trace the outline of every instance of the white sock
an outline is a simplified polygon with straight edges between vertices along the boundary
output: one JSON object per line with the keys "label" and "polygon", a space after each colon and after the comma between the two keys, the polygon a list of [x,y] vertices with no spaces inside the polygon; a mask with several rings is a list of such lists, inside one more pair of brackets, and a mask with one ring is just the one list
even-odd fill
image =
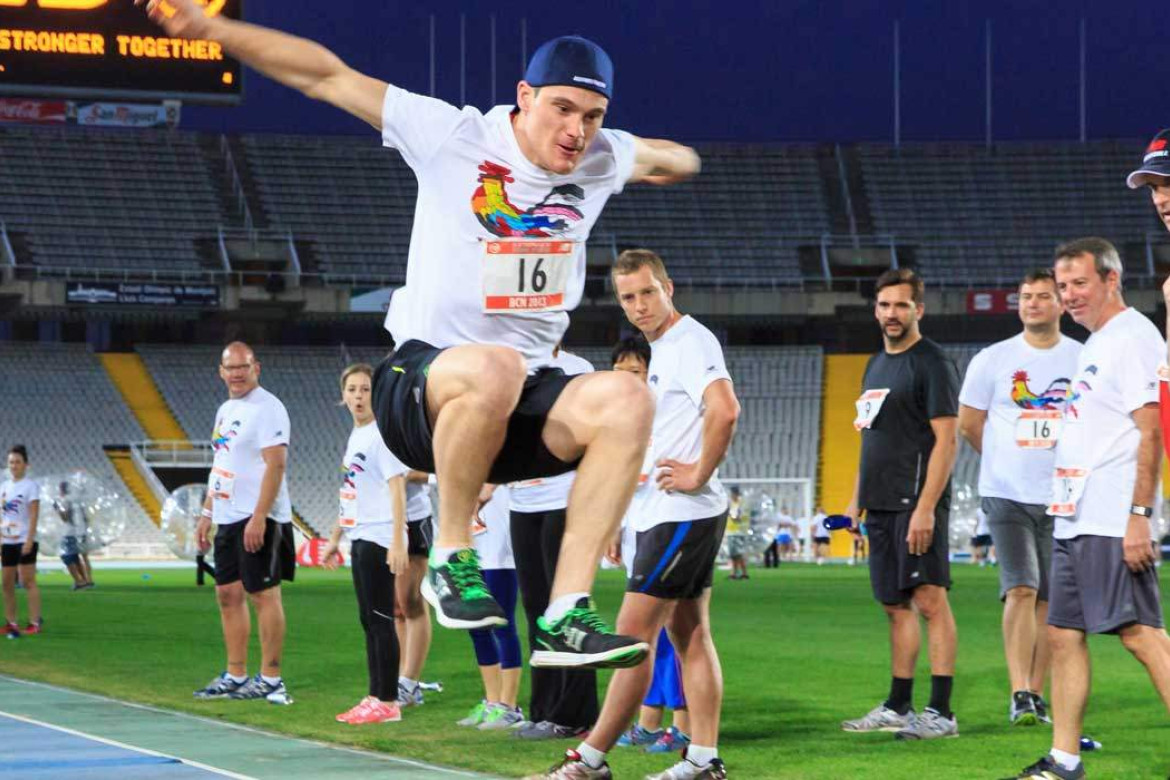
{"label": "white sock", "polygon": [[544,613],[545,620],[550,624],[557,622],[566,615],[569,611],[575,607],[580,599],[590,597],[587,592],[565,594],[551,602]]}
{"label": "white sock", "polygon": [[600,769],[605,763],[606,753],[598,750],[590,746],[583,741],[576,750],[586,764],[593,769]]}
{"label": "white sock", "polygon": [[267,684],[272,686],[276,686],[282,681],[282,677],[278,676],[276,677],[272,677],[261,675],[262,680]]}
{"label": "white sock", "polygon": [[436,546],[432,548],[432,556],[431,560],[436,563],[441,564],[446,563],[452,555],[461,550],[469,549],[469,546],[451,547],[444,547]]}
{"label": "white sock", "polygon": [[407,689],[407,690],[412,691],[418,687],[418,682],[412,679],[404,677],[399,677],[399,684]]}
{"label": "white sock", "polygon": [[1053,748],[1049,753],[1053,761],[1066,770],[1073,771],[1080,765],[1081,761],[1079,755],[1070,753]]}
{"label": "white sock", "polygon": [[241,684],[247,681],[248,678],[247,675],[241,676],[236,676],[229,673],[228,678],[232,681],[237,684]]}
{"label": "white sock", "polygon": [[703,747],[692,744],[686,748],[686,758],[692,763],[700,767],[705,767],[714,759],[718,757],[718,752],[716,747]]}

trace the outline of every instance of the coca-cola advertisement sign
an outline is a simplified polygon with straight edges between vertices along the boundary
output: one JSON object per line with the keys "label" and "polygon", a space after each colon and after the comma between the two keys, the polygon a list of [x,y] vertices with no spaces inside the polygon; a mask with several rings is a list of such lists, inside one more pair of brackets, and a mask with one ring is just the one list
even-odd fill
{"label": "coca-cola advertisement sign", "polygon": [[67,101],[48,101],[32,99],[12,98],[0,98],[0,122],[29,123],[65,123],[67,119]]}

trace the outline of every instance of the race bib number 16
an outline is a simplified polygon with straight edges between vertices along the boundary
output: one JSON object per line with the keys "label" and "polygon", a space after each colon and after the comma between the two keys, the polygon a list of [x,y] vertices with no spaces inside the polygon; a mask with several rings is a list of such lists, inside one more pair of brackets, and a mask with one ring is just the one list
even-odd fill
{"label": "race bib number 16", "polygon": [[576,255],[576,244],[570,241],[524,240],[484,241],[484,256],[481,268],[482,294],[482,309],[484,313],[539,312],[564,311],[567,285]]}

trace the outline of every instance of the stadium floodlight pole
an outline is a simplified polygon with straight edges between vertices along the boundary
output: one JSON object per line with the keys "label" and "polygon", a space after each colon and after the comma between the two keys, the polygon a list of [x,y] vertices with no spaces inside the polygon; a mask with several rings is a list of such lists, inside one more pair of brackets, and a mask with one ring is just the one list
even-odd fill
{"label": "stadium floodlight pole", "polygon": [[900,33],[900,22],[895,20],[893,26],[893,91],[894,113],[894,144],[896,148],[900,148],[901,136],[901,90],[900,67],[901,62]]}
{"label": "stadium floodlight pole", "polygon": [[520,21],[521,41],[521,50],[520,73],[523,75],[527,67],[528,60],[527,51],[527,21],[526,17],[522,17]]}
{"label": "stadium floodlight pole", "polygon": [[1087,42],[1086,19],[1081,17],[1079,27],[1079,99],[1080,121],[1080,143],[1087,143]]}
{"label": "stadium floodlight pole", "polygon": [[985,23],[985,140],[986,146],[990,149],[993,143],[992,116],[992,100],[993,96],[992,73],[992,23],[989,18]]}

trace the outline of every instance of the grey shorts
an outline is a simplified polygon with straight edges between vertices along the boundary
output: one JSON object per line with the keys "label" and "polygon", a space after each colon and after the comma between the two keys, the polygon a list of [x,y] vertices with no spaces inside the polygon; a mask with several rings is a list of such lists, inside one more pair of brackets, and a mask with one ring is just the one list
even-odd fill
{"label": "grey shorts", "polygon": [[1047,515],[1044,505],[1026,504],[1003,498],[986,497],[981,499],[981,506],[987,517],[992,539],[996,548],[1000,574],[1000,600],[1004,599],[1008,590],[1018,587],[1027,587],[1036,590],[1038,601],[1049,600],[1049,575],[1052,556],[1054,517]]}
{"label": "grey shorts", "polygon": [[746,535],[741,533],[727,534],[726,538],[729,557],[735,558],[744,556],[747,551],[747,544],[748,540]]}
{"label": "grey shorts", "polygon": [[1093,634],[1115,634],[1122,628],[1136,623],[1157,628],[1164,627],[1157,571],[1153,569],[1136,575],[1125,566],[1123,555],[1123,538],[1083,535],[1070,539],[1054,540],[1048,622],[1055,627],[1074,629]]}

